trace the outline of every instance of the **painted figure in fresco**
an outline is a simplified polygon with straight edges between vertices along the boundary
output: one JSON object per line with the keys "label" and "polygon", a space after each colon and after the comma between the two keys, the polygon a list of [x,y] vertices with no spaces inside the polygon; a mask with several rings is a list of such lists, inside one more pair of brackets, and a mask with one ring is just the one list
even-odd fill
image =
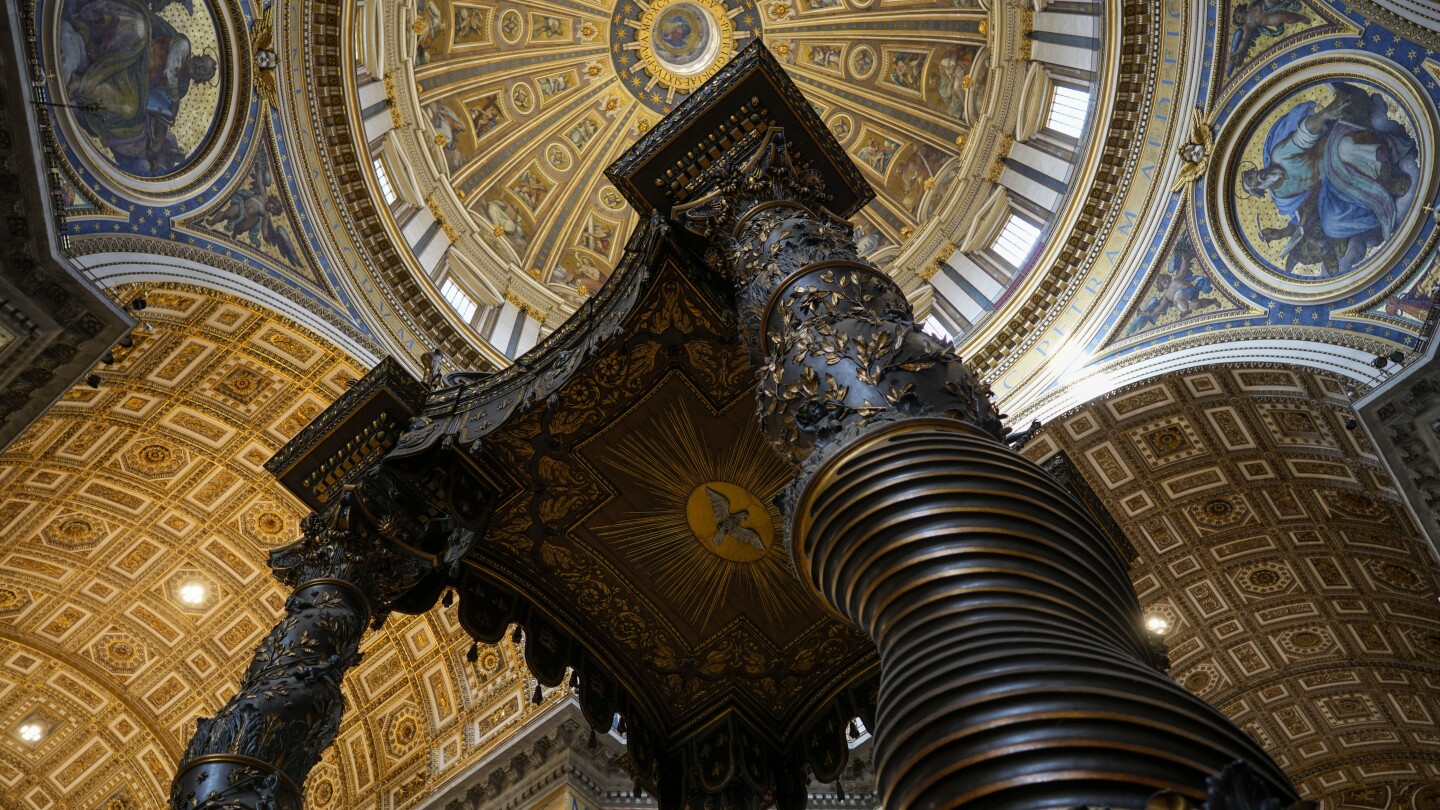
{"label": "painted figure in fresco", "polygon": [[1427,293],[1422,292],[1418,289],[1413,289],[1400,295],[1393,295],[1387,300],[1385,308],[1386,314],[1393,316],[1403,315],[1422,323],[1426,320],[1428,313],[1434,302],[1434,289]]}
{"label": "painted figure in fresco", "polygon": [[890,80],[893,84],[913,90],[919,91],[926,58],[925,54],[917,53],[902,52],[894,55],[890,69]]}
{"label": "painted figure in fresco", "polygon": [[867,256],[881,247],[884,237],[875,226],[863,220],[854,223],[853,231],[858,255]]}
{"label": "painted figure in fresco", "polygon": [[120,169],[150,178],[173,171],[187,158],[172,131],[181,102],[195,84],[211,82],[219,72],[214,56],[193,53],[189,38],[178,31],[145,0],[77,0],[67,5],[61,22],[60,45],[61,78],[76,109],[80,125],[109,150]]}
{"label": "painted figure in fresco", "polygon": [[463,164],[464,158],[459,149],[458,135],[467,131],[465,121],[446,104],[438,103],[427,106],[427,111],[430,115],[431,124],[437,136],[445,139],[442,145],[448,170],[453,173]]}
{"label": "painted figure in fresco", "polygon": [[874,63],[874,57],[872,51],[865,49],[857,51],[853,59],[852,65],[854,73],[862,76],[867,75],[873,69]]}
{"label": "painted figure in fresco", "polygon": [[523,255],[530,239],[522,218],[518,210],[506,200],[498,197],[487,201],[486,210],[487,217],[496,231],[496,235],[504,237],[518,255]]}
{"label": "painted figure in fresco", "polygon": [[1389,103],[1384,97],[1346,82],[1333,82],[1334,99],[1321,109],[1314,100],[1298,105],[1275,124],[1264,140],[1263,165],[1241,172],[1241,189],[1257,198],[1269,195],[1278,212],[1290,219],[1284,228],[1261,228],[1259,236],[1266,241],[1287,240],[1284,249],[1286,269],[1293,272],[1298,265],[1319,265],[1323,276],[1346,275],[1396,231],[1414,197],[1419,176],[1416,143],[1401,124],[1389,118]]}
{"label": "painted figure in fresco", "polygon": [[257,249],[269,244],[287,261],[297,267],[304,265],[292,241],[288,228],[284,223],[285,207],[269,164],[263,157],[254,161],[251,177],[241,188],[234,192],[222,207],[207,215],[203,221],[205,225],[218,226],[237,241],[248,241]]}
{"label": "painted figure in fresco", "polygon": [[608,279],[609,275],[608,271],[598,266],[590,257],[577,252],[575,270],[571,271],[562,264],[556,266],[553,281],[576,288],[584,287],[587,291],[592,293],[599,289]]}
{"label": "painted figure in fresco", "polygon": [[446,29],[439,3],[435,0],[419,0],[418,14],[420,25],[417,31],[416,63],[420,65],[428,63],[432,57],[432,51],[440,47],[444,42],[444,33]]}
{"label": "painted figure in fresco", "polygon": [[682,15],[674,15],[663,21],[658,30],[659,37],[673,50],[682,50],[688,47],[693,30],[688,20]]}
{"label": "painted figure in fresco", "polygon": [[1218,298],[1212,297],[1213,287],[1209,279],[1205,275],[1192,272],[1196,258],[1186,245],[1179,248],[1172,254],[1170,267],[1167,272],[1158,273],[1153,283],[1151,296],[1141,307],[1126,331],[1127,335],[1134,334],[1149,326],[1159,323],[1165,317],[1173,313],[1177,314],[1177,319],[1185,318],[1202,310],[1220,305]]}
{"label": "painted figure in fresco", "polygon": [[1233,29],[1228,56],[1231,73],[1239,68],[1254,44],[1261,38],[1278,38],[1284,35],[1285,25],[1308,22],[1299,0],[1256,0],[1248,3],[1238,3],[1231,9],[1231,22]]}
{"label": "painted figure in fresco", "polygon": [[460,6],[453,10],[455,29],[455,40],[460,41],[477,41],[485,39],[488,20],[487,14],[482,9]]}
{"label": "painted figure in fresco", "polygon": [[808,49],[807,56],[810,65],[818,68],[830,70],[839,70],[841,66],[841,49],[831,46],[815,46]]}
{"label": "painted figure in fresco", "polygon": [[534,22],[533,38],[538,39],[557,39],[565,36],[565,27],[561,18],[549,15],[539,15],[532,18]]}
{"label": "painted figure in fresco", "polygon": [[974,79],[970,77],[970,71],[977,53],[975,48],[953,47],[946,50],[939,59],[939,69],[934,80],[939,109],[953,117],[963,118],[966,94],[973,85]]}
{"label": "painted figure in fresco", "polygon": [[946,159],[946,155],[938,150],[925,144],[918,144],[899,164],[891,180],[892,190],[907,211],[914,211],[919,204],[927,188],[926,181],[934,177]]}
{"label": "painted figure in fresco", "polygon": [[562,74],[551,76],[540,77],[537,81],[537,86],[543,98],[548,99],[569,89],[568,78],[568,74]]}
{"label": "painted figure in fresco", "polygon": [[879,137],[871,136],[867,140],[856,153],[857,158],[883,176],[888,168],[895,151],[895,146],[890,143],[883,143]]}
{"label": "painted figure in fresco", "polygon": [[570,141],[577,151],[581,151],[598,132],[599,126],[592,118],[586,116],[567,132],[566,138]]}
{"label": "painted figure in fresco", "polygon": [[592,251],[603,255],[608,256],[613,242],[614,234],[613,230],[594,218],[590,218],[583,226],[577,238],[579,245]]}
{"label": "painted figure in fresco", "polygon": [[477,138],[487,134],[502,123],[502,114],[496,95],[491,95],[482,98],[472,107],[468,109],[472,130]]}
{"label": "painted figure in fresco", "polygon": [[537,209],[549,192],[550,188],[541,178],[537,177],[532,169],[527,169],[514,183],[511,187],[513,191],[523,199],[532,210]]}

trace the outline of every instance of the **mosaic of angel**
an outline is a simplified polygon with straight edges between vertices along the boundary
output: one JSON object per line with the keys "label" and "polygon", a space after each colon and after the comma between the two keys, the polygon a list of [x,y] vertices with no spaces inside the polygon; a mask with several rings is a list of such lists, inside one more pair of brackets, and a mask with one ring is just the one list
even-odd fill
{"label": "mosaic of angel", "polygon": [[437,142],[442,146],[448,170],[453,173],[463,164],[466,157],[460,150],[459,135],[468,131],[465,120],[446,104],[438,102],[423,107],[430,119],[430,123],[437,136]]}
{"label": "mosaic of angel", "polygon": [[444,50],[447,44],[445,35],[446,26],[439,0],[419,0],[417,8],[417,36],[416,63],[423,66]]}
{"label": "mosaic of angel", "polygon": [[1168,266],[1154,277],[1147,288],[1148,296],[1126,328],[1125,335],[1132,335],[1153,326],[1168,324],[1220,305],[1221,301],[1213,295],[1214,291],[1211,281],[1199,268],[1199,262],[1188,238],[1184,238],[1170,255]]}
{"label": "mosaic of angel", "polygon": [[[61,9],[59,44],[60,77],[81,127],[108,150],[118,168],[141,177],[160,177],[183,166],[210,128],[208,120],[199,124],[204,133],[188,133],[183,144],[176,129],[183,100],[198,86],[217,81],[219,70],[214,55],[197,53],[190,36],[161,14],[174,0],[69,0]],[[185,0],[186,31],[203,30],[214,40],[214,23],[204,6],[197,15],[192,0]]]}
{"label": "mosaic of angel", "polygon": [[557,264],[552,274],[552,283],[564,284],[577,289],[584,288],[587,293],[595,293],[609,278],[610,270],[599,265],[590,257],[579,251],[575,251],[571,264],[574,268],[567,267],[565,262]]}
{"label": "mosaic of angel", "polygon": [[285,220],[285,206],[269,163],[261,157],[255,160],[248,179],[232,194],[222,207],[215,210],[204,218],[203,224],[221,228],[233,239],[247,242],[263,252],[267,246],[282,258],[295,266],[303,266],[302,260],[293,242],[289,228]]}
{"label": "mosaic of angel", "polygon": [[1245,168],[1240,174],[1240,193],[1269,201],[1286,221],[1283,227],[1258,227],[1258,238],[1267,245],[1283,241],[1277,263],[1298,276],[1302,265],[1319,265],[1321,277],[1347,275],[1396,232],[1414,200],[1421,176],[1416,142],[1403,123],[1392,118],[1391,102],[1384,96],[1346,81],[1328,83],[1333,96],[1327,103],[1308,99],[1283,114],[1265,134],[1261,165]]}
{"label": "mosaic of angel", "polygon": [[[942,52],[938,61],[939,69],[930,80],[934,90],[936,106],[950,116],[963,119],[965,115],[965,102],[969,91],[976,87],[977,77],[970,73],[979,49],[974,47],[952,46]],[[983,82],[983,71],[978,80]]]}
{"label": "mosaic of angel", "polygon": [[1310,22],[1299,0],[1255,0],[1255,2],[1237,3],[1231,9],[1232,32],[1228,55],[1228,70],[1232,72],[1240,68],[1255,44],[1263,38],[1275,39],[1284,36],[1286,25]]}

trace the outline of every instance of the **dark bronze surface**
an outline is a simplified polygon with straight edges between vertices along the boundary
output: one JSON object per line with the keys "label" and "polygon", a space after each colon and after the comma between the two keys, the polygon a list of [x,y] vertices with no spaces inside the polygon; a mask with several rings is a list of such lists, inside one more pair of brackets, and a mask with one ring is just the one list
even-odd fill
{"label": "dark bronze surface", "polygon": [[[1245,791],[1293,801],[1285,776],[1219,713],[1157,672],[1120,553],[1061,485],[999,442],[1006,433],[984,387],[945,341],[924,334],[896,283],[857,256],[845,214],[872,193],[772,57],[755,44],[612,166],[610,176],[650,219],[633,233],[616,273],[602,291],[536,349],[502,372],[439,377],[389,452],[360,435],[383,394],[386,412],[407,404],[415,386],[374,374],[300,436],[278,464],[324,510],[307,521],[306,540],[275,552],[271,566],[298,591],[229,706],[202,724],[177,778],[175,807],[199,807],[227,774],[245,774],[242,807],[285,806],[306,774],[336,733],[340,676],[352,664],[365,620],[428,607],[446,584],[459,590],[461,623],[476,640],[493,642],[520,625],[527,664],[541,684],[559,685],[571,671],[585,717],[598,730],[624,716],[632,774],[665,808],[803,808],[809,778],[833,781],[847,763],[846,724],[857,715],[875,732],[878,776],[888,807],[1143,805],[1156,790],[1203,800],[1207,781],[1235,759]],[[795,510],[791,545],[779,503],[787,491]],[[236,756],[277,766],[272,776]]]}
{"label": "dark bronze surface", "polygon": [[385,455],[395,444],[401,432],[425,400],[427,391],[392,358],[385,358],[283,447],[264,466],[288,489],[312,509],[321,509],[340,491],[372,463]]}
{"label": "dark bronze surface", "polygon": [[340,684],[345,673],[359,661],[358,647],[367,626],[377,626],[392,609],[424,610],[434,603],[445,564],[459,559],[473,542],[474,532],[460,528],[429,505],[429,484],[402,477],[373,463],[331,499],[329,506],[305,519],[303,539],[272,551],[270,563],[278,578],[295,588],[285,604],[285,614],[260,644],[235,696],[213,718],[200,718],[172,786],[171,806],[177,810],[236,808],[298,810],[302,805],[300,786],[338,732],[344,705]]}
{"label": "dark bronze surface", "polygon": [[736,154],[748,154],[765,132],[774,127],[787,129],[798,152],[803,152],[824,185],[828,207],[842,216],[850,216],[874,198],[874,191],[817,114],[769,51],[757,39],[738,53],[723,69],[678,105],[675,110],[648,131],[607,170],[606,175],[639,212],[657,211],[668,216],[674,206],[689,202],[724,171],[719,167]]}
{"label": "dark bronze surface", "polygon": [[794,515],[797,562],[830,602],[876,637],[884,665],[876,730],[877,773],[887,807],[1145,807],[1150,796],[1163,788],[1197,801],[1206,799],[1206,780],[1237,758],[1253,764],[1268,796],[1294,801],[1288,780],[1257,745],[1212,707],[1157,671],[1122,556],[1077,503],[1041,470],[977,429],[950,420],[918,419],[887,424],[833,454],[809,482]]}

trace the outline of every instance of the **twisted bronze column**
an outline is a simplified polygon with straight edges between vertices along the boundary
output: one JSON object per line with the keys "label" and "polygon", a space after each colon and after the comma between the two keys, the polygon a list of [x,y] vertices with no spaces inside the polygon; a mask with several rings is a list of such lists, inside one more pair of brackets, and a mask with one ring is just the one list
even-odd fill
{"label": "twisted bronze column", "polygon": [[421,534],[415,510],[404,507],[393,483],[379,470],[348,489],[324,511],[307,517],[302,540],[272,552],[270,563],[277,576],[295,589],[285,604],[285,614],[259,646],[236,694],[213,718],[201,718],[172,785],[171,810],[302,810],[304,780],[338,732],[344,705],[340,684],[345,673],[360,660],[359,644],[366,627],[383,619],[391,604],[434,568],[435,558],[396,540],[407,538],[414,542]]}
{"label": "twisted bronze column", "polygon": [[706,258],[739,287],[743,326],[763,364],[758,398],[763,425],[774,443],[805,469],[791,504],[791,542],[797,569],[827,605],[871,634],[883,663],[876,737],[876,770],[885,805],[893,810],[971,806],[1017,808],[1142,807],[1163,790],[1194,800],[1230,801],[1227,792],[1288,805],[1296,799],[1287,778],[1256,744],[1215,709],[1158,671],[1124,562],[1084,509],[1056,481],[998,440],[1005,434],[987,392],[950,347],[916,327],[907,299],[893,281],[857,255],[849,225],[825,213],[823,184],[786,147],[783,131],[770,129],[751,156],[710,193],[674,212],[689,228],[714,243]]}

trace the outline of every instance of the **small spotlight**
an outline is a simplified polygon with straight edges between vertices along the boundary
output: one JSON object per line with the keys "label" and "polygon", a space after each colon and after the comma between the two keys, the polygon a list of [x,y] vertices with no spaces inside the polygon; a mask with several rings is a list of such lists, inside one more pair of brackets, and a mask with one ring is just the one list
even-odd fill
{"label": "small spotlight", "polygon": [[97,374],[91,374],[86,379],[86,383],[90,388],[98,389],[102,382],[102,378]]}
{"label": "small spotlight", "polygon": [[115,362],[115,358],[113,352],[107,352],[101,357],[101,362],[106,365],[111,365]]}
{"label": "small spotlight", "polygon": [[1152,614],[1146,618],[1146,626],[1149,631],[1157,635],[1164,635],[1170,628],[1170,624],[1168,620],[1162,616]]}
{"label": "small spotlight", "polygon": [[130,302],[130,309],[136,311],[143,311],[147,306],[146,300],[142,297],[137,297]]}
{"label": "small spotlight", "polygon": [[182,602],[192,605],[198,605],[204,602],[206,597],[206,588],[204,584],[197,582],[183,584],[179,591],[179,595]]}
{"label": "small spotlight", "polygon": [[129,348],[133,347],[133,336],[130,334],[126,334],[118,340],[118,345],[124,348]]}
{"label": "small spotlight", "polygon": [[1347,431],[1354,431],[1358,425],[1357,420],[1353,417],[1347,417],[1344,422],[1344,426]]}
{"label": "small spotlight", "polygon": [[1378,370],[1383,370],[1388,365],[1389,361],[1387,357],[1383,355],[1378,355],[1371,361],[1371,365]]}
{"label": "small spotlight", "polygon": [[1395,350],[1388,356],[1391,363],[1401,364],[1404,359],[1404,353],[1399,350]]}
{"label": "small spotlight", "polygon": [[31,721],[21,725],[18,729],[18,734],[24,742],[34,743],[39,741],[44,737],[45,729],[40,723]]}

